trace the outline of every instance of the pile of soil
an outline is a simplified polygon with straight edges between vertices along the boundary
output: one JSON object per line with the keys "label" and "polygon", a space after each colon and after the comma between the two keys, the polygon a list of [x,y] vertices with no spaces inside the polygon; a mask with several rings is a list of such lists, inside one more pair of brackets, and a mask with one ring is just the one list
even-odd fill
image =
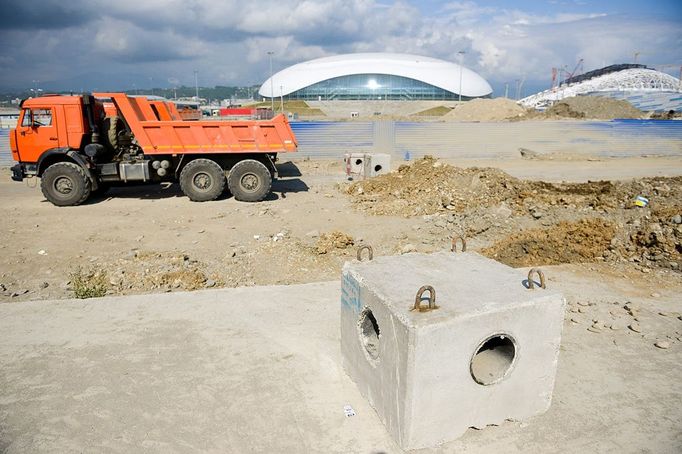
{"label": "pile of soil", "polygon": [[558,118],[597,119],[603,120],[620,119],[634,119],[643,118],[644,113],[625,100],[619,100],[607,97],[591,96],[578,96],[576,97],[566,98],[554,104],[541,115],[547,119]]}
{"label": "pile of soil", "polygon": [[500,121],[523,117],[526,113],[526,110],[514,101],[506,98],[487,99],[479,98],[458,105],[450,112],[441,117],[446,120],[459,121]]}
{"label": "pile of soil", "polygon": [[527,205],[549,204],[590,206],[603,208],[614,207],[621,202],[614,183],[606,181],[568,184],[557,184],[542,182],[529,182],[517,179],[500,170],[492,168],[457,168],[427,156],[409,165],[402,165],[396,171],[367,180],[355,182],[345,190],[359,209],[375,214],[409,217],[449,211],[460,212],[475,208],[497,206],[504,201],[511,209],[522,210]]}
{"label": "pile of soil", "polygon": [[334,252],[338,250],[345,250],[354,244],[354,239],[350,236],[340,231],[333,231],[329,233],[322,233],[319,238],[315,249],[317,254],[326,254]]}
{"label": "pile of soil", "polygon": [[513,267],[519,267],[591,262],[603,256],[608,249],[616,232],[616,226],[611,222],[601,219],[584,219],[577,222],[568,222],[564,221],[545,229],[530,229],[519,232],[508,237],[481,251],[484,255]]}
{"label": "pile of soil", "polygon": [[[459,168],[444,164],[429,156],[408,165],[403,165],[397,171],[349,185],[346,190],[356,208],[374,214],[408,217],[421,216],[432,219],[441,231],[455,229],[470,238],[485,234],[494,244],[486,253],[512,266],[583,262],[596,259],[612,261],[629,260],[644,267],[657,266],[678,270],[682,269],[682,177],[659,177],[620,182],[554,183],[519,180],[499,170],[490,168]],[[634,198],[641,195],[649,199],[650,204],[645,207],[634,206]],[[511,235],[529,225],[534,227]],[[547,228],[537,229],[536,222]]]}

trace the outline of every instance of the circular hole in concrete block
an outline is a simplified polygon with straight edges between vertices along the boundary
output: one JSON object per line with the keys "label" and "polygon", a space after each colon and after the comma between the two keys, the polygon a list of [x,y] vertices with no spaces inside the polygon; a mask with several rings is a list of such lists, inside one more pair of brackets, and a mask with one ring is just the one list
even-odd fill
{"label": "circular hole in concrete block", "polygon": [[379,356],[378,346],[380,331],[377,321],[372,312],[369,308],[365,308],[360,315],[359,322],[360,339],[367,354],[371,360],[377,360]]}
{"label": "circular hole in concrete block", "polygon": [[356,159],[355,164],[357,165],[361,165],[363,161],[361,160],[363,159]]}
{"label": "circular hole in concrete block", "polygon": [[378,172],[382,170],[382,166],[380,165],[375,165],[374,170],[376,172]]}
{"label": "circular hole in concrete block", "polygon": [[487,338],[479,344],[471,360],[470,369],[473,379],[478,383],[482,385],[492,385],[504,379],[510,372],[514,363],[516,355],[516,346],[513,338],[505,334],[496,334]]}

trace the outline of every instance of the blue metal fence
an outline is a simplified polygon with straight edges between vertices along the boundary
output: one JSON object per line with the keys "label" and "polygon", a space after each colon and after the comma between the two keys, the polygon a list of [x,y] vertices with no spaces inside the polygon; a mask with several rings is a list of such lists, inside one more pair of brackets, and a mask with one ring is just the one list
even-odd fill
{"label": "blue metal fence", "polygon": [[[492,159],[518,157],[520,148],[528,149],[540,154],[565,153],[576,155],[609,157],[648,156],[669,156],[682,155],[682,121],[670,120],[615,120],[611,121],[534,121],[512,122],[405,122],[397,121],[295,122],[291,124],[299,144],[299,150],[296,156],[323,159],[339,159],[345,153],[388,152],[396,159],[403,159],[406,154],[416,158],[428,154],[442,158]],[[0,165],[7,166],[12,162],[9,150],[8,129],[0,129]]]}

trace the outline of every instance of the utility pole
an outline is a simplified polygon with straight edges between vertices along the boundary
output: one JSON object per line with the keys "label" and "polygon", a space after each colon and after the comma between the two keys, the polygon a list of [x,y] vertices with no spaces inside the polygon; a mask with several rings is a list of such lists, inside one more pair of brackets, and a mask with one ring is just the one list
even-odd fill
{"label": "utility pole", "polygon": [[459,95],[458,93],[460,103],[462,100],[462,81],[463,65],[462,67],[463,61],[463,57],[466,52],[463,50],[458,51],[460,63],[459,66],[460,66],[459,71]]}
{"label": "utility pole", "polygon": [[274,114],[274,95],[273,76],[272,55],[275,53],[272,51],[268,51],[267,53],[269,57],[270,77],[270,86],[271,90],[270,94],[271,100],[271,109]]}
{"label": "utility pole", "polygon": [[194,70],[195,86],[195,97],[197,102],[199,102],[198,80],[198,71],[196,70]]}

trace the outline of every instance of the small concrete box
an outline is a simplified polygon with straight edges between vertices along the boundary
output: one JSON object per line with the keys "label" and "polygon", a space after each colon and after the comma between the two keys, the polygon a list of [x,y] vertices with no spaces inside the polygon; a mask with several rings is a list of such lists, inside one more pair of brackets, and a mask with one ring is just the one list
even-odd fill
{"label": "small concrete box", "polygon": [[391,158],[390,154],[376,153],[367,154],[365,158],[364,169],[364,178],[373,177],[380,175],[390,172]]}
{"label": "small concrete box", "polygon": [[[436,446],[459,437],[470,427],[482,428],[490,424],[501,424],[505,419],[520,420],[543,413],[549,408],[555,379],[565,305],[564,297],[558,292],[540,288],[528,289],[524,273],[474,253],[441,253],[431,254],[412,253],[400,256],[380,257],[370,261],[346,263],[343,268],[341,304],[341,346],[344,368],[377,412],[391,434],[404,450]],[[436,309],[423,312],[413,309],[418,290],[425,285],[433,286],[436,294]],[[429,297],[430,291],[425,291],[422,297]]]}
{"label": "small concrete box", "polygon": [[365,168],[365,163],[367,155],[366,153],[346,153],[344,156],[344,164],[345,162],[347,176],[357,175],[358,176],[364,176]]}

